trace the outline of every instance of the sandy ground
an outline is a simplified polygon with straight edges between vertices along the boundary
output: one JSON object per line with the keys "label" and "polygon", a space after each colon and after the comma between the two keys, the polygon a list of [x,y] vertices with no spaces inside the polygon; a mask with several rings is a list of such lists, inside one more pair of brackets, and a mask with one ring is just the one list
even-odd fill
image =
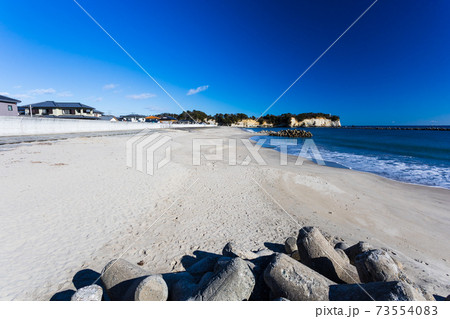
{"label": "sandy ground", "polygon": [[[402,262],[409,277],[433,294],[446,297],[450,291],[450,244],[448,237],[450,226],[450,190],[405,184],[361,172],[320,166],[306,162],[300,166],[294,165],[295,158],[290,157],[288,166],[279,166],[279,152],[268,149],[258,151],[267,165],[258,165],[254,159],[247,165],[240,165],[249,153],[239,140],[237,144],[237,165],[228,165],[228,138],[247,139],[250,134],[237,128],[209,128],[186,131],[168,130],[163,133],[171,137],[172,161],[151,176],[126,166],[125,142],[131,137],[126,135],[70,138],[66,140],[17,144],[0,150],[0,243],[0,300],[45,300],[62,298],[77,286],[77,279],[87,273],[95,277],[109,260],[119,257],[135,262],[144,261],[143,267],[153,272],[181,271],[195,251],[219,253],[228,241],[233,240],[249,249],[276,248],[289,236],[296,236],[301,225],[316,225],[330,235],[351,244],[363,239],[376,247],[388,249]],[[200,167],[192,164],[192,138],[224,138],[224,161],[207,161],[203,158]],[[212,148],[203,147],[203,154],[212,154]]]}

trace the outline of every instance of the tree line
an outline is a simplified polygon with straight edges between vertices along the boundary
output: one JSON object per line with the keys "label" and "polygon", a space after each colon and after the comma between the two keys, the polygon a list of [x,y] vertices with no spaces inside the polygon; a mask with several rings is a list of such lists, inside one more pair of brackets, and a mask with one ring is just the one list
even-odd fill
{"label": "tree line", "polygon": [[258,118],[251,116],[250,117],[243,113],[227,114],[218,113],[214,115],[210,115],[198,110],[188,110],[179,114],[171,113],[162,113],[155,116],[162,117],[167,116],[172,117],[180,121],[190,121],[194,120],[197,122],[204,122],[208,120],[214,120],[218,125],[227,126],[234,124],[246,119],[258,120],[260,125],[264,123],[270,124],[274,126],[285,126],[289,125],[292,117],[299,121],[299,122],[306,119],[321,118],[329,119],[333,121],[338,121],[340,116],[322,113],[302,113],[298,114],[286,113],[279,115],[268,114]]}

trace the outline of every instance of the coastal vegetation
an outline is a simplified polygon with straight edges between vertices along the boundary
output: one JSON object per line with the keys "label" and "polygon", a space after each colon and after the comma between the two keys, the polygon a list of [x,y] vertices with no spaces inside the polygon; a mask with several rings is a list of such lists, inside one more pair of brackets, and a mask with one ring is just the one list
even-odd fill
{"label": "coastal vegetation", "polygon": [[214,121],[217,125],[224,126],[229,126],[234,125],[244,120],[252,120],[256,121],[261,125],[266,125],[282,127],[291,126],[292,118],[293,118],[298,122],[311,119],[325,119],[333,122],[340,121],[340,116],[322,113],[312,113],[312,112],[296,114],[286,113],[279,115],[268,114],[258,118],[254,116],[249,116],[243,113],[234,113],[236,114],[228,113],[218,113],[214,115],[210,115],[198,110],[189,110],[179,114],[169,113],[165,113],[157,114],[158,117],[168,116],[173,117],[180,121],[190,121],[194,120],[198,122],[205,122]]}
{"label": "coastal vegetation", "polygon": [[279,115],[278,116],[269,114],[262,117],[257,120],[261,124],[265,123],[270,124],[274,126],[290,126],[292,117],[299,122],[310,119],[325,119],[333,121],[338,121],[340,120],[339,116],[335,115],[328,114],[322,113],[315,113],[310,112],[306,113],[302,113],[298,114],[286,113]]}

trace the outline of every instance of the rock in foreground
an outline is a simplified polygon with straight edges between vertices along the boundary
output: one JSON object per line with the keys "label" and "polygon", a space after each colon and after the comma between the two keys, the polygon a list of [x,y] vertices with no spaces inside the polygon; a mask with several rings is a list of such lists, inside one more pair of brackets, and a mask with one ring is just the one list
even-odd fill
{"label": "rock in foreground", "polygon": [[285,244],[285,250],[287,254],[291,254],[299,249],[297,247],[297,242],[296,238],[292,237],[290,237],[286,239]]}
{"label": "rock in foreground", "polygon": [[222,252],[223,256],[230,257],[235,258],[233,257],[238,257],[244,259],[254,259],[259,257],[258,255],[250,251],[245,249],[239,245],[233,242],[228,242],[230,243],[227,243]]}
{"label": "rock in foreground", "polygon": [[335,283],[323,276],[299,262],[284,254],[275,254],[272,260],[267,267],[264,274],[264,279],[266,283],[270,288],[274,298],[285,298],[294,301],[325,301],[329,300],[328,294],[329,290],[329,286]]}
{"label": "rock in foreground", "polygon": [[168,298],[168,288],[166,283],[161,275],[150,275],[141,281],[135,290],[130,292],[130,294],[134,294],[134,301],[166,301]]}
{"label": "rock in foreground", "polygon": [[250,297],[255,285],[255,277],[245,261],[240,258],[233,258],[206,283],[191,300],[202,301],[237,301],[248,300]]}
{"label": "rock in foreground", "polygon": [[337,253],[331,245],[325,238],[317,227],[303,227],[299,232],[297,243],[300,255],[300,260],[308,266],[333,281],[340,283],[357,283],[360,281],[355,267],[351,265]]}
{"label": "rock in foreground", "polygon": [[103,291],[101,287],[98,285],[94,284],[84,287],[83,287],[77,290],[75,294],[71,297],[71,301],[101,301],[102,299]]}
{"label": "rock in foreground", "polygon": [[355,265],[355,262],[356,256],[370,250],[371,249],[373,249],[371,245],[365,242],[361,241],[356,244],[347,248],[344,250],[348,257],[352,265]]}
{"label": "rock in foreground", "polygon": [[143,269],[129,262],[122,259],[116,259],[108,263],[102,272],[102,280],[107,290],[109,296],[111,300],[122,301],[130,301],[134,300],[139,301],[160,301],[167,300],[168,296],[168,287],[161,275],[152,275]]}
{"label": "rock in foreground", "polygon": [[134,300],[134,293],[131,291],[136,288],[141,280],[145,279],[150,273],[139,267],[123,259],[113,259],[103,269],[101,278],[107,291],[108,295],[113,301],[128,300]]}
{"label": "rock in foreground", "polygon": [[367,283],[367,282],[390,281],[394,281],[399,279],[399,270],[395,262],[387,252],[378,249],[374,249],[363,253],[356,256],[355,263],[361,281]]}

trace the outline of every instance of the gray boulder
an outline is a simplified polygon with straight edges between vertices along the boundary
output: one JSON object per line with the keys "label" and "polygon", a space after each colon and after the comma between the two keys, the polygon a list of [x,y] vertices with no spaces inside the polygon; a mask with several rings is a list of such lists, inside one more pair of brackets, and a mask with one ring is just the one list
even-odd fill
{"label": "gray boulder", "polygon": [[403,281],[399,281],[402,283],[406,290],[407,294],[410,299],[410,300],[417,301],[435,301],[434,297],[430,294],[427,292],[420,289],[414,284],[409,284]]}
{"label": "gray boulder", "polygon": [[202,275],[207,272],[213,271],[218,257],[212,257],[208,256],[200,260],[185,270],[194,276]]}
{"label": "gray boulder", "polygon": [[174,301],[184,301],[188,300],[194,296],[198,288],[198,285],[194,282],[190,280],[184,279],[182,279],[174,283],[173,287],[170,292],[170,296],[169,300]]}
{"label": "gray boulder", "polygon": [[181,272],[168,273],[162,274],[163,278],[167,285],[169,289],[169,293],[173,288],[173,287],[177,282],[181,280],[185,280],[193,282],[195,282],[195,278],[189,273],[185,271]]}
{"label": "gray boulder", "polygon": [[204,286],[200,288],[196,295],[190,300],[203,301],[235,301],[248,300],[250,297],[255,285],[255,277],[245,261],[240,258],[234,258],[226,264],[224,268],[218,271]]}
{"label": "gray boulder", "polygon": [[391,257],[397,266],[400,271],[402,271],[404,269],[403,265],[400,261],[400,260],[392,256]]}
{"label": "gray boulder", "polygon": [[250,261],[246,261],[248,265],[255,277],[256,282],[253,290],[249,300],[252,301],[269,300],[270,294],[270,289],[266,284],[264,280],[264,271],[269,263],[272,259],[273,254],[269,256],[264,256],[254,259]]}
{"label": "gray boulder", "polygon": [[295,251],[291,254],[290,255],[292,258],[300,262],[301,262],[299,251],[297,251],[299,250]]}
{"label": "gray boulder", "polygon": [[229,257],[233,258],[238,257],[242,259],[247,259],[249,260],[257,258],[259,256],[251,251],[245,249],[237,244],[233,242],[229,242],[224,247],[222,252],[223,256]]}
{"label": "gray boulder", "polygon": [[203,275],[198,284],[198,288],[202,288],[203,286],[207,284],[214,275],[216,273],[212,272],[208,272]]}
{"label": "gray boulder", "polygon": [[262,256],[255,259],[250,260],[246,260],[246,261],[250,268],[254,273],[262,273],[271,261],[275,253],[271,254],[273,255],[266,256]]}
{"label": "gray boulder", "polygon": [[387,252],[377,249],[373,249],[375,250],[370,250],[356,256],[355,263],[361,282],[367,283],[367,282],[390,281],[394,281],[399,280],[399,270],[396,263],[390,256]]}
{"label": "gray boulder", "polygon": [[355,265],[355,262],[356,256],[367,251],[371,249],[373,249],[371,245],[370,244],[366,242],[361,241],[356,244],[344,250],[348,257],[352,265]]}
{"label": "gray boulder", "polygon": [[337,249],[345,250],[349,248],[349,245],[347,243],[343,242],[339,242],[335,244],[334,248]]}
{"label": "gray boulder", "polygon": [[264,280],[271,290],[273,298],[284,298],[295,301],[325,301],[329,300],[328,295],[329,286],[335,283],[320,274],[316,272],[299,262],[284,254],[275,254],[264,272]]}
{"label": "gray boulder", "polygon": [[357,272],[354,266],[351,265],[337,253],[331,245],[316,227],[303,227],[299,232],[297,243],[299,253],[301,262],[328,278],[338,283],[359,283],[359,278]]}
{"label": "gray boulder", "polygon": [[100,301],[102,300],[103,290],[99,285],[94,284],[89,286],[83,287],[77,290],[73,296],[71,297],[71,301]]}
{"label": "gray boulder", "polygon": [[243,260],[245,261],[247,265],[253,273],[258,272],[260,272],[260,265],[255,263],[254,261],[247,260]]}
{"label": "gray boulder", "polygon": [[335,248],[335,250],[342,258],[346,263],[350,263],[349,259],[344,250],[337,248]]}
{"label": "gray boulder", "polygon": [[289,253],[289,255],[298,250],[297,246],[297,242],[296,238],[292,237],[290,237],[286,239],[285,244],[285,250],[288,255]]}
{"label": "gray boulder", "polygon": [[168,287],[166,283],[161,275],[151,275],[140,281],[138,285],[134,291],[131,291],[127,294],[134,294],[134,301],[166,301],[168,298]]}
{"label": "gray boulder", "polygon": [[109,296],[113,301],[126,300],[134,300],[134,289],[136,289],[140,282],[151,274],[140,267],[122,259],[114,259],[105,266],[102,272],[101,278]]}
{"label": "gray boulder", "polygon": [[102,271],[102,280],[111,300],[137,301],[152,300],[167,300],[168,294],[168,288],[166,283],[161,275],[154,275],[134,264],[122,259],[116,259],[108,263]]}
{"label": "gray boulder", "polygon": [[189,294],[190,289],[192,289],[195,284],[196,280],[189,272],[183,271],[185,272],[167,273],[163,274],[162,276],[168,287],[169,293],[168,300],[177,301],[186,300],[186,296],[189,295],[188,297],[192,297],[194,293]]}
{"label": "gray boulder", "polygon": [[259,257],[270,256],[274,254],[274,251],[273,251],[269,249],[260,249],[260,250],[253,252]]}
{"label": "gray boulder", "polygon": [[222,257],[218,259],[215,266],[214,267],[214,272],[216,273],[225,268],[225,266],[234,258],[230,257]]}

